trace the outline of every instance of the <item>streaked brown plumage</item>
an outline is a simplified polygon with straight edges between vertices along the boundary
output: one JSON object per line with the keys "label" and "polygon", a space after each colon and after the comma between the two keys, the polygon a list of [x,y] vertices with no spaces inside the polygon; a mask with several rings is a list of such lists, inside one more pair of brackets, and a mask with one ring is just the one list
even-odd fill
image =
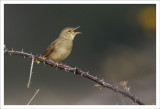
{"label": "streaked brown plumage", "polygon": [[75,32],[76,29],[80,27],[73,28],[71,27],[66,27],[68,28],[63,29],[60,34],[58,38],[50,44],[50,45],[46,50],[44,53],[44,55],[42,57],[43,59],[56,61],[59,62],[60,62],[68,57],[71,52],[73,44],[73,40],[76,35],[82,33],[80,32]]}

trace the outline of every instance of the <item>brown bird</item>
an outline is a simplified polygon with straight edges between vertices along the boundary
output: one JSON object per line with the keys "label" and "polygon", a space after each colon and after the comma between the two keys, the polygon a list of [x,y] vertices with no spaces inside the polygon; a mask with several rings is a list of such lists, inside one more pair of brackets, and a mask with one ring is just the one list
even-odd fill
{"label": "brown bird", "polygon": [[51,43],[49,47],[45,50],[44,55],[41,57],[44,59],[53,61],[60,62],[65,59],[70,55],[73,45],[73,40],[76,35],[82,33],[80,32],[76,32],[74,31],[80,27],[81,26],[79,26],[75,28],[71,27],[68,27],[62,30],[58,38]]}

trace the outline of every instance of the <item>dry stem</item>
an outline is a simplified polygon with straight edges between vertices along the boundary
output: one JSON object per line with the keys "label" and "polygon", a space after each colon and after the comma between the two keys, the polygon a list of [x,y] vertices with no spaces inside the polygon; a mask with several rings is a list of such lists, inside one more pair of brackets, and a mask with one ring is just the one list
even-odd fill
{"label": "dry stem", "polygon": [[32,72],[34,60],[34,58],[32,58],[31,66],[30,70],[30,74],[27,86],[28,89],[30,86],[31,81],[30,83],[31,80],[31,77],[33,72]]}
{"label": "dry stem", "polygon": [[37,89],[35,93],[32,97],[27,104],[28,105],[31,103],[40,90],[41,89]]}

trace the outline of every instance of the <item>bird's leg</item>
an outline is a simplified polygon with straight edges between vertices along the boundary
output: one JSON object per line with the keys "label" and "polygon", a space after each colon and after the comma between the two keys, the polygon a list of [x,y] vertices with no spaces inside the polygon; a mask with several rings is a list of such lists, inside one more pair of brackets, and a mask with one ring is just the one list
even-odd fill
{"label": "bird's leg", "polygon": [[65,66],[67,65],[61,62],[58,63],[61,65]]}
{"label": "bird's leg", "polygon": [[58,66],[59,64],[57,61],[49,59],[50,62],[55,63],[55,66]]}

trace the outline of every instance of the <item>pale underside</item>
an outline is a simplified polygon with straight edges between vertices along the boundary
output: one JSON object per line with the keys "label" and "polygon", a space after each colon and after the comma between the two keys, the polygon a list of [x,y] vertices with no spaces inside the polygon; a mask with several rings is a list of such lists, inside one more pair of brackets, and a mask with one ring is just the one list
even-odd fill
{"label": "pale underside", "polygon": [[72,48],[72,42],[69,42],[65,40],[57,41],[60,39],[58,39],[53,42],[51,44],[47,49],[45,52],[43,57],[48,60],[51,60],[59,62],[67,58],[71,52]]}

